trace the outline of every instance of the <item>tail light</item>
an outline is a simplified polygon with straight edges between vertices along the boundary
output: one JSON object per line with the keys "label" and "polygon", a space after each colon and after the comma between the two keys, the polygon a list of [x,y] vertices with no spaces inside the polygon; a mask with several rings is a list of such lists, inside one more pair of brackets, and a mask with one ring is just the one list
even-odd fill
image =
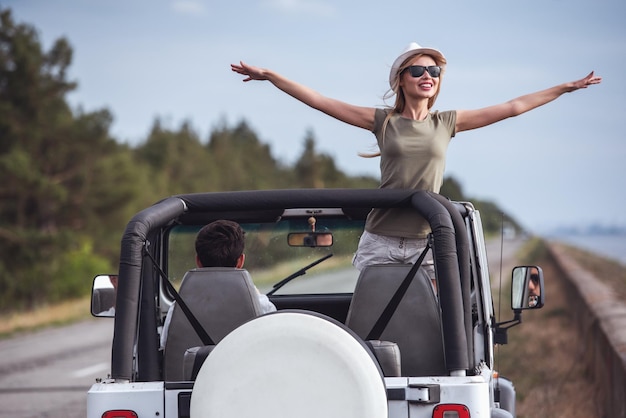
{"label": "tail light", "polygon": [[102,418],[138,418],[138,417],[137,413],[131,410],[110,410],[103,413]]}
{"label": "tail light", "polygon": [[434,408],[432,418],[471,418],[470,412],[466,405],[460,404],[439,404]]}

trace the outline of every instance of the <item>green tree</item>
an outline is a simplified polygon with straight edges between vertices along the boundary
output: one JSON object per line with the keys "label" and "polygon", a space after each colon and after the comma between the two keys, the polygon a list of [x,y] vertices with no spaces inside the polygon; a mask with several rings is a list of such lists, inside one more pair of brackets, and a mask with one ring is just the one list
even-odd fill
{"label": "green tree", "polygon": [[146,164],[150,170],[150,176],[153,192],[162,197],[176,194],[198,192],[215,190],[219,184],[219,174],[213,162],[190,123],[186,121],[182,123],[178,131],[167,130],[162,127],[160,120],[156,119],[146,142],[136,149],[136,154],[139,161]]}
{"label": "green tree", "polygon": [[350,177],[340,170],[336,165],[332,156],[317,151],[315,137],[312,130],[308,130],[305,135],[303,152],[294,165],[294,170],[296,186],[304,188],[374,188],[378,187],[378,181],[372,177],[364,176]]}
{"label": "green tree", "polygon": [[300,157],[297,161],[294,168],[296,179],[299,187],[304,188],[321,188],[325,187],[322,162],[323,156],[318,154],[315,148],[315,140],[312,131],[308,130],[304,142],[304,148]]}
{"label": "green tree", "polygon": [[469,197],[464,194],[462,187],[459,181],[452,177],[447,177],[441,189],[440,193],[450,199],[456,201],[470,201],[481,214],[481,218],[485,234],[490,235],[501,233],[503,222],[513,227],[517,232],[521,232],[523,229],[516,220],[502,211],[495,203]]}
{"label": "green tree", "polygon": [[460,201],[465,200],[462,189],[461,184],[457,180],[452,177],[446,177],[441,188],[440,193],[450,199],[456,201]]}
{"label": "green tree", "polygon": [[244,190],[285,188],[292,184],[290,172],[281,166],[272,155],[270,145],[262,143],[255,132],[251,130],[245,121],[240,122],[233,128],[229,128],[223,120],[221,125],[214,129],[210,136],[207,148],[214,166],[219,174],[219,184],[216,190]]}
{"label": "green tree", "polygon": [[[30,25],[14,23],[10,11],[2,10],[0,16],[0,177],[4,180],[0,184],[0,234],[4,239],[0,240],[0,284],[9,291],[0,296],[0,307],[9,301],[24,305],[34,305],[47,296],[57,280],[65,280],[62,267],[54,261],[81,248],[94,252],[102,248],[97,245],[107,240],[98,240],[85,247],[87,234],[102,223],[99,213],[107,215],[124,210],[123,203],[133,194],[130,190],[102,193],[94,197],[94,185],[106,183],[117,175],[114,171],[98,172],[99,163],[120,153],[120,146],[108,134],[112,118],[108,110],[74,114],[67,104],[64,95],[76,88],[76,83],[66,80],[66,73],[72,59],[72,50],[67,40],[62,38],[56,41],[48,52],[43,52],[36,31]],[[90,285],[85,281],[84,293]]]}

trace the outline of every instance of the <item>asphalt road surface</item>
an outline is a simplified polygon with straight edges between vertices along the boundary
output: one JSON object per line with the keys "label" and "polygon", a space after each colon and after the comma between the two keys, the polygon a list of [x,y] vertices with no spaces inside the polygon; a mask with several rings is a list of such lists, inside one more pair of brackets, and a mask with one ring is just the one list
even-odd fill
{"label": "asphalt road surface", "polygon": [[499,239],[486,240],[486,246],[489,268],[493,292],[502,282],[503,288],[508,288],[507,285],[512,280],[512,268],[520,264],[516,258],[517,253],[525,242],[525,239],[506,239],[502,241]]}
{"label": "asphalt road surface", "polygon": [[[80,322],[69,326],[57,327],[20,335],[0,341],[0,418],[37,418],[41,417],[60,418],[86,417],[86,395],[89,388],[96,378],[105,378],[110,371],[110,362],[113,320],[104,318]],[[502,283],[510,280],[511,269],[515,262],[514,256],[522,243],[520,240],[506,240],[502,242],[494,240],[487,243],[488,258],[494,287],[498,285],[502,270]],[[303,287],[297,291],[304,291],[309,284],[319,285],[314,277],[294,279],[294,286]],[[351,274],[346,276],[347,284],[339,286],[336,291],[350,291],[354,284]],[[338,277],[326,278],[336,283],[342,282]]]}
{"label": "asphalt road surface", "polygon": [[0,418],[15,418],[58,417],[71,418],[86,417],[86,393],[97,377],[106,377],[110,370],[110,363],[113,319],[100,318],[81,322],[67,326],[51,328],[35,332],[22,334],[9,339],[0,340]]}

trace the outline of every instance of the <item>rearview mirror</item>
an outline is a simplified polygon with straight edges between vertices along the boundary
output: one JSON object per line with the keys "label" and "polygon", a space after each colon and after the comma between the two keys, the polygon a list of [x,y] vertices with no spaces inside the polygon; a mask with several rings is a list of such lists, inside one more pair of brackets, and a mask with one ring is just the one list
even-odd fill
{"label": "rearview mirror", "polygon": [[544,281],[542,269],[537,266],[518,266],[513,269],[511,289],[511,308],[515,310],[528,309],[538,309],[544,306]]}
{"label": "rearview mirror", "polygon": [[333,245],[333,237],[332,233],[326,232],[300,232],[296,233],[288,233],[288,245],[296,247],[329,247]]}
{"label": "rearview mirror", "polygon": [[99,275],[94,278],[92,289],[91,310],[92,315],[98,317],[115,317],[115,309],[118,275],[116,274],[108,274],[106,275]]}

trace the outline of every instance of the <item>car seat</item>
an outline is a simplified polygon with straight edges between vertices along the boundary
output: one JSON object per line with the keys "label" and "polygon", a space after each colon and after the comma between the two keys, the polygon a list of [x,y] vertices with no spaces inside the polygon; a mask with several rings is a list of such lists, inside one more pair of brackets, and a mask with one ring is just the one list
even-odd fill
{"label": "car seat", "polygon": [[[423,268],[419,268],[416,274],[391,319],[378,339],[397,343],[402,360],[401,365],[402,376],[422,376],[447,375],[444,352],[440,308],[428,274]],[[357,282],[345,324],[365,340],[392,297],[413,266],[405,264],[382,264],[369,266],[363,269]]]}
{"label": "car seat", "polygon": [[[183,278],[179,292],[180,296],[207,333],[216,344],[234,329],[251,319],[260,315],[262,311],[258,299],[258,291],[254,285],[248,272],[244,269],[217,267],[199,268],[188,271]],[[174,309],[168,331],[164,349],[164,381],[178,381],[184,379],[183,362],[185,352],[188,348],[204,345],[178,304],[174,304]]]}

